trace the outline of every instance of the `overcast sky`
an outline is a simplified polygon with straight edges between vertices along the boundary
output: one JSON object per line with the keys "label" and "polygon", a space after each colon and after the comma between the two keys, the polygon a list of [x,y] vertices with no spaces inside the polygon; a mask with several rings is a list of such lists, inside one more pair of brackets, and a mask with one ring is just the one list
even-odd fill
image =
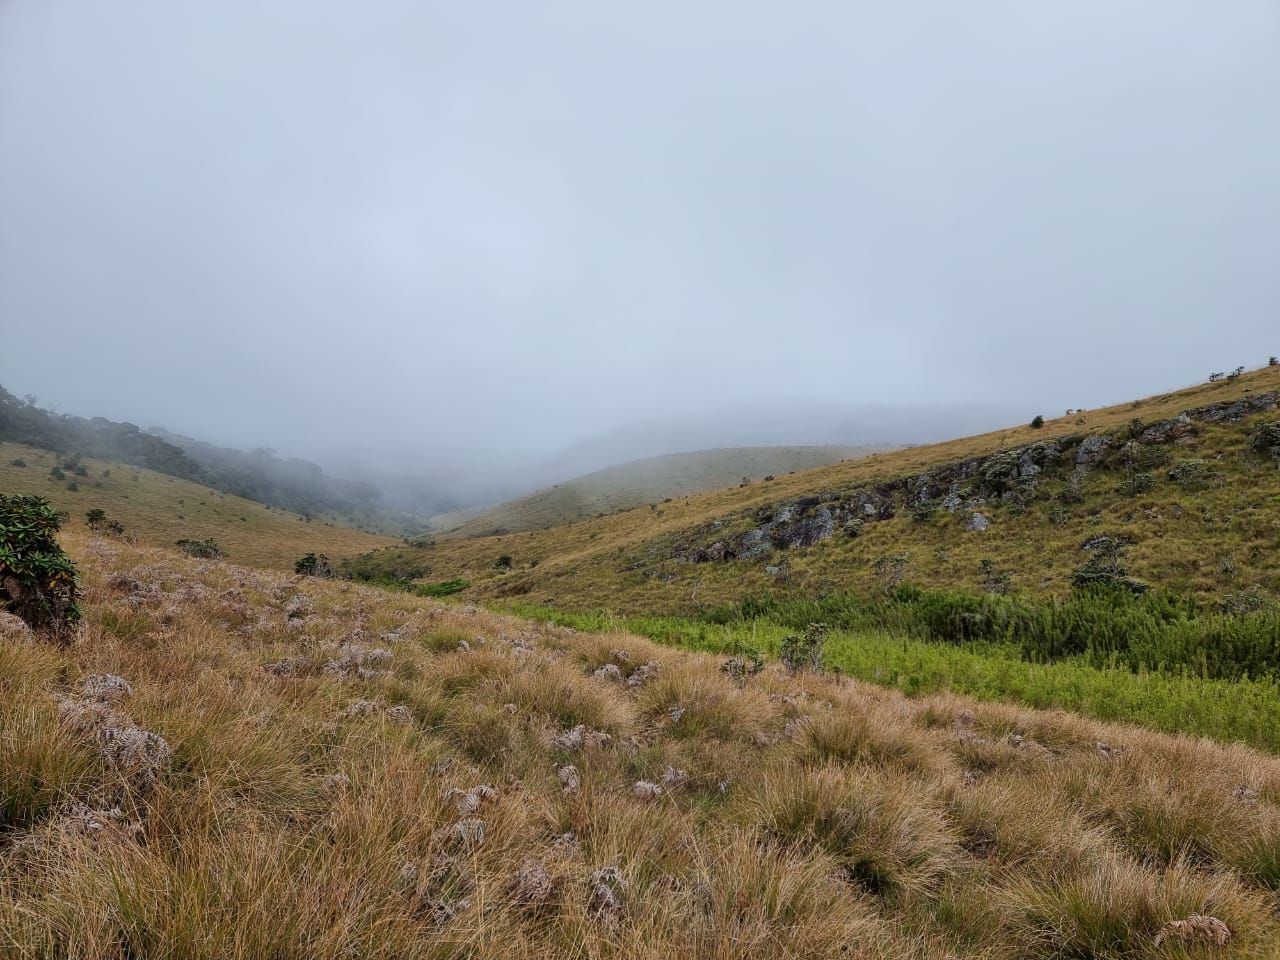
{"label": "overcast sky", "polygon": [[1050,413],[1145,395],[1280,352],[1280,2],[1187,0],[724,2],[224,0],[0,0],[0,383],[71,412],[156,424],[213,440],[328,458],[346,454],[392,459],[538,457],[631,422],[756,408],[844,410],[873,404]]}

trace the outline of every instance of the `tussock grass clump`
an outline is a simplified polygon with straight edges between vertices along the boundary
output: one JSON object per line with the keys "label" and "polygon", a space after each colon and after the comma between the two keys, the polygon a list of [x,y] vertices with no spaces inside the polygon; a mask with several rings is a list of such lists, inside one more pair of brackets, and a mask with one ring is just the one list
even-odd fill
{"label": "tussock grass clump", "polygon": [[[16,630],[0,638],[0,956],[36,957],[347,958],[665,957],[1052,958],[1272,957],[1280,940],[1274,899],[1279,879],[1280,760],[1250,750],[946,695],[910,700],[898,693],[811,670],[793,674],[777,665],[729,676],[719,656],[676,653],[630,635],[584,633],[331,581],[294,583],[220,562],[190,560],[114,541],[107,550],[71,535],[68,546],[85,573],[85,621],[74,646],[59,650]],[[117,625],[137,611],[147,619],[126,632]]]}

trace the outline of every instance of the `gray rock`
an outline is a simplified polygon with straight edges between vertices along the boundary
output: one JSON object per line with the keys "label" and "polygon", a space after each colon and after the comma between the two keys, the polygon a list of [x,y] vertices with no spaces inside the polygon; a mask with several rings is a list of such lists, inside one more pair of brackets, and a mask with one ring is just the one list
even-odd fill
{"label": "gray rock", "polygon": [[990,524],[989,520],[983,513],[974,511],[966,520],[966,529],[970,531],[979,532],[987,530]]}
{"label": "gray rock", "polygon": [[1135,438],[1138,443],[1145,444],[1166,443],[1186,437],[1194,433],[1195,427],[1189,415],[1185,412],[1174,418],[1161,421],[1146,428]]}
{"label": "gray rock", "polygon": [[749,531],[740,538],[735,554],[736,559],[756,559],[767,555],[773,551],[773,545],[768,539],[766,527],[759,527]]}
{"label": "gray rock", "polygon": [[1280,393],[1270,392],[1245,397],[1236,401],[1226,401],[1190,410],[1188,414],[1193,421],[1214,423],[1225,422],[1234,422],[1256,413],[1274,411],[1280,403]]}
{"label": "gray rock", "polygon": [[1110,444],[1112,439],[1108,434],[1094,434],[1086,437],[1081,443],[1076,452],[1076,465],[1091,465],[1101,460]]}

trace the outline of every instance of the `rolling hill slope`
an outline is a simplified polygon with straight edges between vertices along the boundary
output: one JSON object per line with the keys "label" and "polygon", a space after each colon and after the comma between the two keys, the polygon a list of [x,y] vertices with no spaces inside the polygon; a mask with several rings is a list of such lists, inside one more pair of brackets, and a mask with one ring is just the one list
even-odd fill
{"label": "rolling hill slope", "polygon": [[471,537],[543,529],[674,498],[734,485],[746,477],[756,481],[768,475],[780,475],[868,455],[876,448],[828,446],[772,446],[727,448],[671,454],[634,461],[602,469],[480,512],[474,511],[434,518],[433,523],[444,537]]}
{"label": "rolling hill slope", "polygon": [[[294,560],[308,552],[324,553],[335,559],[369,550],[394,542],[388,538],[316,520],[214,490],[194,482],[142,468],[111,461],[83,458],[78,461],[84,476],[61,466],[67,459],[46,450],[15,443],[0,443],[0,492],[41,495],[70,515],[72,527],[84,525],[87,510],[100,509],[124,527],[125,535],[141,543],[170,547],[179,539],[215,539],[231,561],[252,565],[291,570]],[[64,474],[61,480],[50,475],[55,466]]]}
{"label": "rolling hill slope", "polygon": [[13,616],[0,621],[0,952],[15,957],[343,960],[760,958],[849,958],[853,960],[1273,959],[1280,934],[1274,899],[1280,880],[1280,759],[1253,749],[945,695],[913,699],[833,674],[771,666],[732,674],[721,657],[670,650],[629,634],[572,631],[343,583],[308,581],[126,545],[105,547],[72,530],[65,544],[85,572],[84,622],[74,645],[61,648],[33,637]]}
{"label": "rolling hill slope", "polygon": [[809,595],[845,591],[877,591],[897,580],[927,587],[984,589],[997,579],[1009,589],[1038,595],[1068,591],[1073,573],[1107,552],[1131,576],[1164,589],[1206,597],[1280,592],[1280,474],[1272,447],[1255,447],[1265,426],[1279,419],[1280,367],[1270,368],[1118,405],[963,439],[872,456],[748,486],[712,492],[548,530],[390,548],[362,557],[352,568],[362,574],[469,580],[468,596],[637,612],[693,612],[754,593]]}

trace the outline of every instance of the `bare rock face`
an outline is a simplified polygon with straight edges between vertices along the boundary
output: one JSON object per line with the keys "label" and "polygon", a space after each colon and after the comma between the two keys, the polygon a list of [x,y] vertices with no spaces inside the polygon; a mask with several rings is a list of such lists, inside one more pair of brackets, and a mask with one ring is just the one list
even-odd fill
{"label": "bare rock face", "polygon": [[1225,401],[1189,410],[1187,414],[1193,421],[1213,423],[1236,422],[1254,414],[1273,411],[1280,405],[1280,393],[1268,392],[1248,396],[1235,401]]}
{"label": "bare rock face", "polygon": [[1195,426],[1189,414],[1184,412],[1177,417],[1157,422],[1145,428],[1134,439],[1141,444],[1156,444],[1172,442],[1192,435],[1195,431]]}
{"label": "bare rock face", "polygon": [[1076,464],[1082,466],[1090,466],[1103,458],[1112,441],[1111,435],[1103,434],[1086,436],[1077,449],[1075,459]]}

